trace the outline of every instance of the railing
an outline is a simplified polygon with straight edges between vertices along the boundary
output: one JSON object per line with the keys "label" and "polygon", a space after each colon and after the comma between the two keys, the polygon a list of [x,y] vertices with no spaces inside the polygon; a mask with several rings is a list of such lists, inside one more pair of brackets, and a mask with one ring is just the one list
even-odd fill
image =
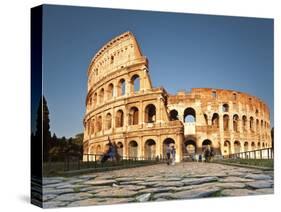
{"label": "railing", "polygon": [[225,159],[233,159],[237,158],[244,159],[273,159],[274,155],[274,152],[272,148],[265,148],[261,149],[248,151],[237,153],[226,155],[222,157]]}

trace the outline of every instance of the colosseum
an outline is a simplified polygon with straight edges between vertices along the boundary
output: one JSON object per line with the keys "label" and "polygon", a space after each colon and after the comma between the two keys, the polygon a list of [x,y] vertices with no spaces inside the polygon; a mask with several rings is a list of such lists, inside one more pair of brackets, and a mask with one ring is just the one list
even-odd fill
{"label": "colosseum", "polygon": [[257,97],[238,91],[221,89],[205,88],[194,88],[189,92],[180,91],[175,95],[170,94],[162,87],[153,87],[149,72],[149,65],[148,60],[142,53],[135,37],[131,32],[125,32],[105,44],[95,55],[88,68],[88,91],[86,99],[86,113],[84,119],[84,154],[100,154],[104,151],[108,142],[108,137],[117,144],[119,154],[125,157],[135,157],[140,159],[164,157],[167,144],[173,144],[176,149],[176,161],[178,162],[193,154],[199,154],[208,146],[212,148],[216,154],[224,155],[271,147],[270,124],[270,114],[268,106]]}

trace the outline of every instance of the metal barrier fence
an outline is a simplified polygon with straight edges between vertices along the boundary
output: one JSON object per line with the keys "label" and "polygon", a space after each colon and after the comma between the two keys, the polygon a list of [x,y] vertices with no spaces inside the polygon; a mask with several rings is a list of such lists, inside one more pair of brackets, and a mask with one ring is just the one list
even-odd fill
{"label": "metal barrier fence", "polygon": [[102,161],[103,154],[83,154],[83,156],[76,157],[70,156],[72,155],[68,156],[65,157],[64,166],[64,171],[75,170],[86,169],[91,168],[100,169],[105,168],[124,167],[128,167],[138,165],[146,165],[164,162],[167,159],[163,158],[155,157],[153,158],[137,157],[119,156],[118,158],[114,159],[109,159],[105,161]]}
{"label": "metal barrier fence", "polygon": [[274,157],[274,152],[272,148],[263,148],[265,149],[261,149],[248,151],[238,153],[230,154],[222,157],[225,159],[234,159],[238,158],[243,159],[273,159]]}

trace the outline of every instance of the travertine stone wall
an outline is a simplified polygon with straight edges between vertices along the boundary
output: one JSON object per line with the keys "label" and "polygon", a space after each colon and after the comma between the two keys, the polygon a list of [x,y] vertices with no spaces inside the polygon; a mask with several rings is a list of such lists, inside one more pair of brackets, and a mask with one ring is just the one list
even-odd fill
{"label": "travertine stone wall", "polygon": [[142,55],[139,45],[132,33],[126,32],[105,44],[93,58],[88,69],[88,92],[86,100],[86,112],[84,120],[84,154],[99,154],[105,152],[108,137],[118,145],[118,153],[126,157],[152,158],[165,156],[165,148],[168,143],[176,147],[176,160],[179,161],[191,154],[199,154],[208,146],[212,147],[218,154],[227,154],[271,146],[269,109],[261,100],[248,94],[230,90],[216,89],[194,88],[188,93],[180,92],[176,95],[169,95],[164,88],[154,88],[151,83],[147,58]]}

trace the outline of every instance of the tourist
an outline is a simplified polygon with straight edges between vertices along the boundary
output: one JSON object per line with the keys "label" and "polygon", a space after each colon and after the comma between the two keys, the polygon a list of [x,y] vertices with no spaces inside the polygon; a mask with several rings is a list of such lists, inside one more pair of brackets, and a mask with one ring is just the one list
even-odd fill
{"label": "tourist", "polygon": [[171,151],[172,161],[172,165],[175,165],[175,162],[176,150],[174,146],[172,146]]}
{"label": "tourist", "polygon": [[166,149],[167,163],[167,165],[170,165],[170,159],[171,153],[171,149],[169,145],[170,144],[167,144]]}

